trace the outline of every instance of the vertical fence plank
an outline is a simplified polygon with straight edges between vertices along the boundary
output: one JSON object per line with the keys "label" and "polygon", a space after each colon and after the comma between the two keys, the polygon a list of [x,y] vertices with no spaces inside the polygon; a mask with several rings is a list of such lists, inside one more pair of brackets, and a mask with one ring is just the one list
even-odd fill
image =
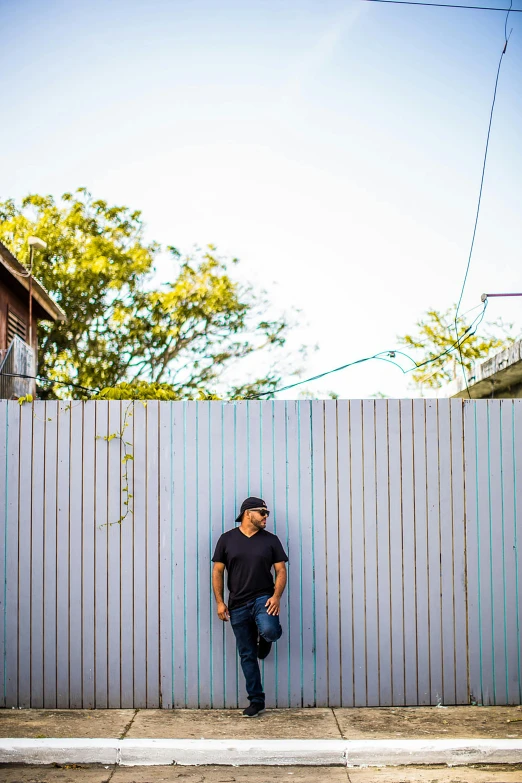
{"label": "vertical fence plank", "polygon": [[390,568],[390,528],[389,505],[388,422],[388,402],[384,400],[375,400],[376,494],[378,599],[378,618],[379,704],[383,706],[391,706],[393,702],[392,692],[391,643],[391,622],[390,599],[391,591]]}
{"label": "vertical fence plank", "polygon": [[427,530],[426,433],[425,416],[426,402],[422,400],[413,400],[413,407],[414,469],[415,539],[415,573],[416,607],[418,705],[431,705],[429,633],[428,558]]}
{"label": "vertical fence plank", "polygon": [[428,558],[429,580],[429,624],[431,700],[432,704],[442,704],[443,698],[441,590],[440,490],[440,472],[438,414],[438,404],[430,399],[426,404],[426,431],[427,453],[428,521]]}
{"label": "vertical fence plank", "polygon": [[518,641],[517,624],[517,570],[515,520],[515,492],[514,435],[514,401],[502,400],[500,406],[500,426],[502,469],[501,474],[504,529],[503,551],[504,565],[503,594],[504,603],[503,612],[505,635],[506,665],[506,703],[516,704],[519,699]]}
{"label": "vertical fence plank", "polygon": [[[291,561],[293,555],[289,552],[288,541],[288,513],[286,443],[287,422],[286,417],[286,405],[285,401],[273,402],[272,412],[273,420],[273,449],[272,453],[274,465],[273,484],[273,517],[274,533],[278,536]],[[281,622],[283,626],[283,635],[280,641],[275,646],[274,662],[275,676],[275,707],[289,707],[288,696],[288,682],[287,648],[289,636],[288,619],[288,588],[281,603]]]}
{"label": "vertical fence plank", "polygon": [[96,473],[95,518],[95,629],[95,705],[98,710],[108,708],[108,677],[107,660],[108,638],[108,566],[107,553],[109,528],[108,505],[108,445],[105,439],[109,434],[109,403],[104,401],[96,402],[95,469]]}
{"label": "vertical fence plank", "polygon": [[197,579],[198,583],[199,653],[199,704],[201,708],[208,709],[211,705],[212,673],[212,653],[210,632],[211,628],[211,602],[212,592],[210,576],[211,572],[210,563],[210,547],[211,531],[210,527],[209,456],[209,430],[210,426],[209,411],[209,403],[197,404],[198,425],[197,430],[197,462],[198,484],[197,510],[198,516],[198,546],[199,550]]}
{"label": "vertical fence plank", "polygon": [[146,565],[147,581],[146,585],[147,599],[146,628],[147,638],[146,662],[147,672],[147,708],[159,708],[159,700],[160,679],[159,670],[159,597],[158,593],[159,581],[159,512],[158,497],[159,475],[158,452],[159,414],[159,401],[150,401],[147,405],[146,413],[147,425],[147,537],[146,544],[147,560]]}
{"label": "vertical fence plank", "polygon": [[477,496],[478,492],[477,482],[476,421],[476,405],[470,401],[463,400],[465,498],[466,534],[466,554],[467,611],[468,645],[467,655],[469,671],[469,697],[471,703],[475,703],[481,699],[481,658],[480,654],[481,638],[480,620],[479,563],[478,510]]}
{"label": "vertical fence plank", "polygon": [[70,422],[70,439],[69,522],[69,632],[69,704],[71,708],[77,709],[83,707],[83,697],[82,688],[83,682],[82,629],[83,623],[82,612],[83,558],[83,451],[83,402],[72,402],[69,412]]}
{"label": "vertical fence plank", "polygon": [[287,491],[289,542],[288,595],[287,657],[289,688],[288,692],[289,706],[294,707],[301,707],[302,647],[301,618],[300,606],[301,594],[301,564],[302,550],[300,510],[300,472],[298,442],[298,435],[299,427],[297,405],[296,401],[288,401],[286,408],[287,422]]}
{"label": "vertical fence plank", "polygon": [[185,464],[184,455],[185,433],[185,402],[173,403],[172,409],[173,415],[173,507],[174,511],[173,546],[173,592],[174,614],[173,655],[173,682],[174,708],[182,708],[186,706],[186,679],[185,674],[186,652],[186,637],[187,633],[185,608],[186,578],[185,569],[186,551],[185,506]]}
{"label": "vertical fence plank", "polygon": [[514,491],[512,501],[513,505],[514,529],[515,579],[515,603],[516,611],[513,623],[516,627],[516,643],[515,648],[517,677],[518,681],[518,700],[515,696],[515,703],[522,703],[522,602],[521,598],[522,576],[522,553],[520,549],[522,545],[522,401],[513,401],[513,416],[512,420],[513,434],[513,463]]}
{"label": "vertical fence plank", "polygon": [[96,404],[93,400],[83,403],[83,459],[82,482],[83,491],[82,502],[83,527],[82,534],[82,588],[81,595],[82,607],[81,611],[82,619],[82,647],[83,665],[82,670],[83,708],[92,709],[95,705],[94,673],[95,665],[95,577],[94,542],[96,533],[95,512],[96,473],[95,469],[96,427]]}
{"label": "vertical fence plank", "polygon": [[108,528],[107,577],[108,589],[107,603],[108,619],[108,708],[121,708],[121,659],[122,651],[121,582],[121,525],[120,520],[122,515],[121,500],[121,467],[122,451],[119,433],[121,433],[121,403],[117,401],[109,401],[108,420],[109,437],[116,436],[106,444],[108,463],[108,486],[107,490]]}
{"label": "vertical fence plank", "polygon": [[58,424],[58,401],[46,401],[45,406],[45,465],[44,488],[44,547],[43,560],[44,574],[43,597],[43,646],[44,708],[53,709],[57,707],[57,682],[56,678],[57,638],[57,515]]}
{"label": "vertical fence plank", "polygon": [[134,405],[132,424],[133,460],[132,482],[131,486],[133,517],[133,650],[134,707],[146,708],[147,703],[147,668],[146,635],[147,598],[146,581],[146,511],[148,470],[147,469],[147,432],[146,407],[140,401]]}
{"label": "vertical fence plank", "polygon": [[329,702],[339,704],[341,700],[340,624],[339,587],[339,523],[337,425],[337,401],[329,400],[324,402],[325,410],[325,481],[326,545],[327,575],[327,617],[328,661],[328,684]]}
{"label": "vertical fence plank", "polygon": [[417,673],[417,646],[415,565],[416,533],[414,491],[413,420],[413,400],[404,400],[400,402],[401,412],[401,438],[402,484],[403,579],[404,633],[405,696],[405,704],[412,705],[418,704]]}
{"label": "vertical fence plank", "polygon": [[187,653],[185,675],[187,682],[187,696],[188,704],[199,707],[199,668],[200,646],[200,620],[198,613],[200,599],[198,578],[199,568],[199,511],[198,507],[199,487],[198,460],[198,434],[197,405],[193,402],[186,402],[185,407],[185,492],[186,558],[185,569],[186,589],[185,602],[187,638],[185,644]]}
{"label": "vertical fence plank", "polygon": [[35,401],[33,405],[33,437],[31,461],[32,465],[31,516],[31,597],[30,672],[30,701],[31,707],[41,709],[44,705],[43,678],[43,623],[44,565],[43,561],[44,551],[44,486],[45,464],[45,402]]}
{"label": "vertical fence plank", "polygon": [[491,647],[491,655],[493,670],[494,704],[505,704],[507,700],[507,666],[505,596],[504,590],[505,582],[505,557],[504,553],[505,533],[505,508],[502,483],[503,475],[501,418],[501,400],[492,400],[488,402],[489,414],[488,428],[489,434],[489,467],[488,471],[490,486],[489,526],[490,544],[490,593],[493,637]]}
{"label": "vertical fence plank", "polygon": [[20,448],[18,516],[19,534],[19,546],[18,555],[19,565],[18,588],[18,703],[20,707],[28,709],[31,705],[31,612],[32,538],[31,534],[32,520],[31,516],[32,504],[32,483],[31,478],[32,468],[33,408],[30,404],[20,406]]}
{"label": "vertical fence plank", "polygon": [[404,636],[403,591],[403,551],[402,546],[403,534],[402,530],[401,439],[400,404],[397,400],[390,400],[388,404],[388,431],[389,485],[390,520],[390,568],[391,590],[391,644],[392,666],[392,690],[393,704],[397,706],[405,704]]}
{"label": "vertical fence plank", "polygon": [[6,582],[5,586],[6,600],[6,617],[9,629],[6,634],[5,653],[5,675],[6,707],[15,707],[19,705],[18,692],[18,620],[19,542],[19,475],[20,453],[20,407],[17,402],[9,401],[7,405],[8,446],[7,447],[8,463],[6,481],[7,490],[6,497]]}
{"label": "vertical fence plank", "polygon": [[6,546],[7,528],[7,510],[8,492],[6,478],[7,478],[8,454],[7,400],[0,400],[0,498],[4,499],[0,507],[0,518],[3,522],[0,526],[0,708],[6,708],[5,653],[5,630],[7,625],[6,608],[6,576],[7,554]]}
{"label": "vertical fence plank", "polygon": [[450,414],[450,399],[438,401],[439,476],[440,540],[441,544],[440,563],[442,671],[443,679],[442,688],[442,699],[444,704],[455,704],[455,660],[453,564],[454,554],[454,525],[452,495],[453,491],[451,423]]}
{"label": "vertical fence plank", "polygon": [[[277,536],[277,529],[274,490],[274,470],[273,459],[274,453],[273,430],[273,402],[260,402],[259,407],[259,426],[260,482],[259,489],[260,495],[266,502],[271,511],[271,515],[267,522],[267,528]],[[267,706],[275,708],[276,700],[276,677],[277,673],[276,660],[276,651],[279,645],[275,644],[271,655],[264,661],[263,670],[263,684]],[[283,608],[284,600],[281,601],[281,608]]]}
{"label": "vertical fence plank", "polygon": [[[224,496],[222,490],[224,463],[224,441],[222,429],[225,403],[214,404],[209,403],[210,426],[209,431],[209,468],[210,502],[209,512],[211,519],[211,558],[219,539],[225,528]],[[221,621],[217,615],[215,599],[212,595],[211,599],[212,669],[212,708],[225,708],[225,635],[228,623]]]}
{"label": "vertical fence plank", "polygon": [[352,603],[352,514],[351,497],[352,493],[351,474],[350,407],[348,401],[337,401],[337,452],[339,484],[338,488],[339,508],[339,558],[340,566],[339,583],[340,617],[341,624],[340,633],[341,684],[340,704],[344,707],[354,706],[353,677],[353,626]]}
{"label": "vertical fence plank", "polygon": [[364,581],[365,601],[366,670],[367,686],[367,705],[372,706],[379,706],[379,641],[378,606],[377,542],[376,473],[375,406],[374,400],[364,400],[363,405],[363,444],[364,456],[363,460],[364,502],[364,561],[365,577]]}
{"label": "vertical fence plank", "polygon": [[315,650],[315,623],[314,578],[313,574],[314,562],[313,520],[310,512],[312,499],[311,430],[311,406],[309,402],[300,403],[298,422],[298,439],[300,484],[299,511],[301,546],[300,573],[301,596],[300,609],[302,675],[302,706],[307,707],[315,706],[316,697],[315,690],[315,668],[314,664]]}
{"label": "vertical fence plank", "polygon": [[170,710],[173,706],[173,652],[172,648],[173,626],[172,579],[173,509],[173,471],[172,454],[173,450],[172,429],[173,425],[172,416],[173,406],[171,402],[159,406],[159,472],[160,550],[159,606],[160,610],[160,707]]}
{"label": "vertical fence plank", "polygon": [[469,700],[468,677],[468,650],[466,606],[467,594],[465,557],[466,547],[465,509],[464,442],[462,399],[455,399],[450,401],[451,429],[451,463],[452,481],[451,485],[453,526],[453,586],[454,608],[454,627],[453,632],[454,644],[455,704],[467,704]]}
{"label": "vertical fence plank", "polygon": [[353,627],[353,670],[354,706],[367,706],[366,635],[365,575],[365,517],[364,494],[364,433],[361,401],[350,401],[351,481],[352,545],[352,605]]}
{"label": "vertical fence plank", "polygon": [[[235,518],[239,512],[238,493],[236,486],[236,463],[237,459],[236,448],[237,407],[235,403],[222,406],[222,453],[223,471],[222,482],[223,504],[223,526],[224,532],[236,527]],[[238,706],[238,686],[239,682],[238,667],[238,660],[235,637],[229,622],[225,625],[225,657],[224,670],[225,692],[225,706],[230,709]],[[225,602],[228,606],[228,590],[225,589]],[[244,703],[244,695],[241,691],[241,703]]]}
{"label": "vertical fence plank", "polygon": [[121,566],[120,589],[121,634],[121,708],[130,708],[134,707],[134,629],[133,624],[134,606],[133,583],[134,585],[133,560],[135,525],[133,506],[134,497],[132,492],[134,469],[134,445],[133,441],[135,404],[131,401],[121,401],[121,424],[122,440],[120,444],[120,478],[121,494],[120,498],[121,516]]}
{"label": "vertical fence plank", "polygon": [[71,408],[70,403],[60,402],[58,406],[58,464],[57,487],[57,541],[56,558],[57,580],[57,708],[70,708],[70,626],[69,599],[70,583],[69,579],[70,571],[70,477],[71,415]]}

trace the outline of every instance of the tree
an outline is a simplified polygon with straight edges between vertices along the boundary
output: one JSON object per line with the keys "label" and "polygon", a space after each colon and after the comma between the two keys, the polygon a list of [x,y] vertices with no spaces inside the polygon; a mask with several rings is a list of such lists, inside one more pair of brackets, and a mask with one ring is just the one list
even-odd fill
{"label": "tree", "polygon": [[481,310],[474,320],[460,316],[457,325],[460,347],[460,354],[457,346],[452,349],[457,339],[455,328],[455,306],[443,312],[430,310],[416,323],[417,333],[397,337],[399,344],[421,353],[417,357],[417,364],[431,361],[411,373],[413,382],[418,387],[438,388],[455,379],[462,366],[469,374],[476,362],[484,360],[491,354],[506,348],[514,342],[512,334],[513,324],[506,324],[501,320],[481,325]]}
{"label": "tree", "polygon": [[[226,370],[239,360],[256,353],[266,354],[284,348],[290,326],[287,316],[266,319],[267,295],[233,279],[228,270],[238,259],[228,262],[211,246],[183,257],[173,246],[168,248],[172,265],[172,282],[159,288],[152,285],[154,262],[160,248],[156,242],[146,243],[141,213],[122,206],[110,206],[105,200],[94,200],[84,187],[73,193],[65,193],[57,203],[52,196],[29,195],[18,205],[12,199],[0,203],[0,239],[22,261],[28,257],[28,237],[35,234],[47,242],[47,250],[35,255],[34,272],[69,317],[65,323],[39,325],[39,374],[56,381],[100,389],[127,383],[126,394],[137,390],[138,399],[147,394],[142,383],[160,384],[155,389],[174,398],[210,396]],[[225,389],[224,395],[236,397],[274,390],[281,381],[277,363],[272,359],[271,369],[245,384],[242,379]],[[56,384],[42,395],[75,396]]]}

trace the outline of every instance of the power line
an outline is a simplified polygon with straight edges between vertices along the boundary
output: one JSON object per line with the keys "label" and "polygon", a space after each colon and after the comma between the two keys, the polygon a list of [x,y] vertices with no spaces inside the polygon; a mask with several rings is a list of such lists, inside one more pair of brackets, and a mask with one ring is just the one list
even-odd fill
{"label": "power line", "polygon": [[70,382],[64,382],[39,376],[35,376],[17,373],[11,373],[0,371],[0,376],[21,378],[35,380],[41,383],[56,384],[76,388],[91,393],[98,393],[100,389],[94,389]]}
{"label": "power line", "polygon": [[[309,383],[348,368],[354,366],[373,360],[382,360],[393,364],[400,368],[404,375],[428,365],[442,358],[450,353],[458,346],[459,347],[475,333],[484,316],[487,305],[487,299],[483,306],[482,311],[456,341],[447,349],[438,355],[427,360],[421,363],[417,363],[411,356],[402,352],[392,349],[353,361],[311,377],[277,389],[259,393],[245,398],[246,399],[258,399],[270,394],[275,394],[293,389],[298,386]],[[397,354],[404,356],[410,360],[414,366],[406,370],[392,360]]]}
{"label": "power line", "polygon": [[522,13],[522,9],[512,9],[492,7],[451,4],[436,3],[416,2],[413,0],[363,0],[366,2],[376,2],[399,5],[399,4],[406,5],[420,6],[442,8],[450,8],[470,10],[476,10],[518,13]]}

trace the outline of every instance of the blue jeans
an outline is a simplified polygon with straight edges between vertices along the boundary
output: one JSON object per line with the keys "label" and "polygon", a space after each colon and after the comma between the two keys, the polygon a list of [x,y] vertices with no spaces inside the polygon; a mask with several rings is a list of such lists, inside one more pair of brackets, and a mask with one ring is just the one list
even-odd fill
{"label": "blue jeans", "polygon": [[264,705],[265,701],[257,655],[257,649],[258,633],[268,642],[274,642],[282,636],[282,630],[278,616],[268,614],[265,605],[270,596],[266,595],[259,597],[244,605],[230,611],[230,619],[240,657],[242,670],[245,677],[247,694],[250,702]]}

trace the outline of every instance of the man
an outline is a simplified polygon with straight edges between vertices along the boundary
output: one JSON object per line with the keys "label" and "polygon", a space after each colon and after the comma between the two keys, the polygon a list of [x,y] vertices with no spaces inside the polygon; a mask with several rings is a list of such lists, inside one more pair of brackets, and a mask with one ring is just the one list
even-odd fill
{"label": "man", "polygon": [[[277,536],[265,530],[267,519],[270,513],[264,500],[251,496],[242,503],[240,513],[236,520],[241,525],[222,534],[217,543],[213,559],[212,585],[217,605],[217,614],[223,622],[230,620],[235,636],[250,705],[243,712],[243,716],[249,718],[257,717],[265,711],[265,696],[262,685],[258,659],[264,659],[269,654],[273,642],[280,638],[282,631],[279,619],[281,597],[286,585],[286,563],[288,558]],[[229,606],[224,603],[224,572],[226,567],[228,574]],[[275,586],[271,570],[273,565],[275,572]]]}

